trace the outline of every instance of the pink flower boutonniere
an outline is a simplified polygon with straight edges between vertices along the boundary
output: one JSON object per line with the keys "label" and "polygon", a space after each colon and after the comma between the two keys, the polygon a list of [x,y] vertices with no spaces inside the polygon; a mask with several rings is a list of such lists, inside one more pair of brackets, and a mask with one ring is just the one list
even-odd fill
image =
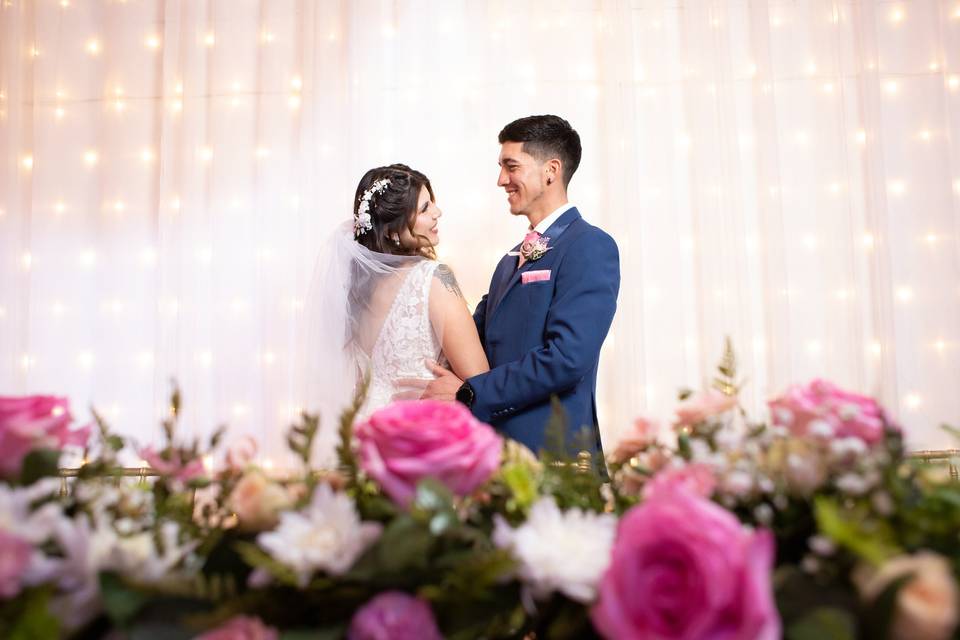
{"label": "pink flower boutonniere", "polygon": [[548,246],[550,238],[542,235],[535,231],[530,231],[525,237],[520,249],[520,254],[525,261],[536,261],[543,257],[552,247]]}

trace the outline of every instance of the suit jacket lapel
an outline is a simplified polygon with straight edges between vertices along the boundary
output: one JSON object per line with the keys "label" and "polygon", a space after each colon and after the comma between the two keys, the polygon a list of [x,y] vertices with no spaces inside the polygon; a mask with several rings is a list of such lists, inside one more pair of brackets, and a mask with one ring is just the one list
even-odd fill
{"label": "suit jacket lapel", "polygon": [[[549,238],[548,247],[556,247],[560,237],[569,226],[581,217],[577,209],[573,206],[552,224],[543,235]],[[491,318],[509,292],[521,279],[522,273],[531,270],[531,265],[541,264],[540,260],[535,261],[526,261],[522,267],[513,270],[512,273],[508,270],[506,274],[509,279],[503,284],[501,292],[487,317]],[[514,262],[506,260],[502,260],[498,270],[503,267],[505,262],[512,266]],[[549,251],[541,260],[551,257]],[[512,251],[519,251],[519,245]]]}

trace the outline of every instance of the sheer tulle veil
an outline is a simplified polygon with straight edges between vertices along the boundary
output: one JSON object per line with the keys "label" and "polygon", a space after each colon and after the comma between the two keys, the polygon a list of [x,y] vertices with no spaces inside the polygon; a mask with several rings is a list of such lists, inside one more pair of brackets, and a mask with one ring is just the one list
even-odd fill
{"label": "sheer tulle veil", "polygon": [[[369,371],[373,350],[385,321],[393,308],[397,294],[411,269],[431,259],[425,257],[394,255],[371,251],[353,239],[353,221],[347,221],[337,227],[318,253],[297,340],[296,370],[297,380],[294,386],[301,407],[308,412],[321,414],[321,425],[316,451],[322,464],[333,463],[340,414],[349,406],[358,383]],[[434,324],[433,330],[439,341],[440,328]]]}

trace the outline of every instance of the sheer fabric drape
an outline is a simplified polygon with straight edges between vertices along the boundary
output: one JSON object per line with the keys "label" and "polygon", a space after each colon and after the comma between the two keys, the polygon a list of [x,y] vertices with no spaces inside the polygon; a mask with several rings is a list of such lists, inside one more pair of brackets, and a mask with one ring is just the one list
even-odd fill
{"label": "sheer fabric drape", "polygon": [[429,174],[442,209],[440,258],[452,266],[472,304],[484,293],[496,261],[523,236],[524,220],[512,219],[496,183],[496,133],[522,114],[559,113],[571,121],[583,137],[584,157],[569,194],[589,220],[609,230],[621,246],[623,281],[619,314],[603,354],[599,393],[602,429],[611,440],[640,412],[667,413],[677,387],[707,381],[728,334],[738,349],[750,409],[789,382],[821,375],[881,398],[906,426],[913,447],[949,445],[936,425],[960,417],[960,215],[960,5],[953,1],[874,2],[614,1],[522,2],[326,2],[303,0],[2,0],[0,14],[0,388],[5,393],[64,391],[81,407],[93,402],[122,430],[145,442],[157,438],[171,378],[177,379],[185,394],[184,426],[199,436],[225,421],[265,442],[264,456],[279,456],[283,429],[298,412],[296,359],[313,259],[324,239],[349,214],[356,181],[371,166],[401,161]]}

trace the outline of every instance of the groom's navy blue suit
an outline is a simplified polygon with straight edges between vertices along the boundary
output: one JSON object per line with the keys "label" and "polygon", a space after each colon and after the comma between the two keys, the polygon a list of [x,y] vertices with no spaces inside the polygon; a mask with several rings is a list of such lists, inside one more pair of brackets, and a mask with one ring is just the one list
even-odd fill
{"label": "groom's navy blue suit", "polygon": [[[518,256],[505,255],[494,272],[489,290],[477,307],[474,318],[492,370],[467,380],[476,395],[471,409],[476,417],[537,452],[543,446],[545,429],[551,413],[550,396],[557,395],[568,413],[570,428],[577,432],[583,427],[590,429],[590,444],[599,447],[595,394],[600,349],[610,327],[615,312],[620,280],[618,246],[608,234],[586,222],[574,206],[569,208],[544,233],[551,248],[538,260],[526,262],[517,270]],[[534,271],[549,271],[549,279],[523,283],[522,274]],[[568,432],[568,446],[580,444]]]}

